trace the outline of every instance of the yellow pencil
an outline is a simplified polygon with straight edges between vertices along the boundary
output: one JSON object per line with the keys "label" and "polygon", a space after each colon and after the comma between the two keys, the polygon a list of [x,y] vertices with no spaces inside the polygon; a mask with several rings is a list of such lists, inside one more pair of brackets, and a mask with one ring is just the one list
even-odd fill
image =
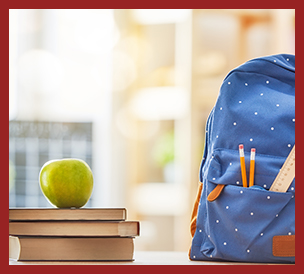
{"label": "yellow pencil", "polygon": [[250,162],[250,170],[249,187],[250,187],[254,185],[254,178],[255,162],[255,157],[256,149],[254,148],[251,149]]}
{"label": "yellow pencil", "polygon": [[240,144],[239,147],[240,161],[241,167],[241,171],[242,177],[243,187],[247,187],[247,181],[246,172],[245,159],[244,152],[244,148],[243,144]]}

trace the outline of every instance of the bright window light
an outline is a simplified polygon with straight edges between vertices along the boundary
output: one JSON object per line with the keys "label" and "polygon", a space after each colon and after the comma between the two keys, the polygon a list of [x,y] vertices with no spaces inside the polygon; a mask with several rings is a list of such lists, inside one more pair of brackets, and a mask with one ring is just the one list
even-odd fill
{"label": "bright window light", "polygon": [[188,99],[187,94],[185,90],[177,87],[159,87],[155,88],[145,88],[140,90],[133,99],[130,103],[131,112],[136,115],[139,119],[148,120],[168,120],[181,118],[186,113],[188,104]]}
{"label": "bright window light", "polygon": [[192,10],[186,9],[134,9],[133,12],[135,20],[142,24],[157,24],[174,23],[182,21],[186,19],[189,15],[191,11]]}

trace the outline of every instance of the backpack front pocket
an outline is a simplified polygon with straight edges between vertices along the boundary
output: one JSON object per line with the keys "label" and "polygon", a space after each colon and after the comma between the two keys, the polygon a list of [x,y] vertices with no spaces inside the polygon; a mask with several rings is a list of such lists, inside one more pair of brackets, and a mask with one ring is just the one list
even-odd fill
{"label": "backpack front pocket", "polygon": [[[256,155],[256,166],[255,187],[242,187],[239,163],[239,159],[237,151],[220,150],[215,152],[209,161],[207,173],[204,174],[203,181],[203,187],[197,219],[197,228],[193,239],[192,252],[193,259],[212,259],[238,261],[267,262],[294,262],[294,258],[274,257],[272,249],[272,240],[274,236],[281,235],[295,235],[295,203],[294,182],[290,187],[289,191],[285,193],[267,191],[284,161],[284,158],[273,157],[262,155]],[[214,201],[210,202],[207,199],[208,195],[215,189],[218,184],[225,185],[220,194]],[[267,172],[267,166],[271,167],[269,172]],[[269,163],[266,167],[265,162]],[[224,163],[221,159],[225,159]]]}

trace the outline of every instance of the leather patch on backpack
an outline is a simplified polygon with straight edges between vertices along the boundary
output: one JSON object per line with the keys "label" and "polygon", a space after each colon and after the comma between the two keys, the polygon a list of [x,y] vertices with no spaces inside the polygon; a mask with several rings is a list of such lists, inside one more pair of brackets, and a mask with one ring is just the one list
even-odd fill
{"label": "leather patch on backpack", "polygon": [[273,256],[280,257],[294,257],[295,255],[295,235],[282,235],[278,236],[274,236],[273,239],[273,244],[272,248]]}

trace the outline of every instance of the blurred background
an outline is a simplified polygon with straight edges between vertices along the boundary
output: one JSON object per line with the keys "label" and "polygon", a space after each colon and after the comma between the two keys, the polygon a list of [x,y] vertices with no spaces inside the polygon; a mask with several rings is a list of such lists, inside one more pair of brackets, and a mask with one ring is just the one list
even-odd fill
{"label": "blurred background", "polygon": [[215,103],[222,81],[229,71],[249,59],[265,55],[284,53],[295,54],[295,10],[274,9],[248,10],[132,9],[99,10],[81,9],[10,9],[9,15],[9,207],[51,207],[41,193],[38,182],[39,170],[45,162],[51,159],[75,157],[85,160],[92,168],[95,182],[93,194],[86,207],[127,207],[128,219],[141,221],[141,236],[135,240],[135,250],[187,251],[190,246],[190,218],[198,184],[198,172],[204,145],[205,125],[208,115]]}

